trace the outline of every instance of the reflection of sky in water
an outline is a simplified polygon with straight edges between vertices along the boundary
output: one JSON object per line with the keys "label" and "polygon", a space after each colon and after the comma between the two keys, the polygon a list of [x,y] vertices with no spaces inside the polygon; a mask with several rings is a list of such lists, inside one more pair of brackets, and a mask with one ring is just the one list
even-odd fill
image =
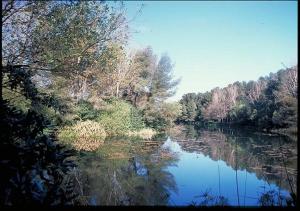
{"label": "reflection of sky in water", "polygon": [[167,149],[171,151],[172,152],[177,153],[181,153],[182,151],[181,146],[176,142],[172,141],[170,137],[169,136],[163,145],[162,144],[162,149]]}
{"label": "reflection of sky in water", "polygon": [[[236,171],[229,166],[222,160],[214,161],[207,156],[200,154],[187,152],[182,150],[179,144],[168,138],[162,147],[178,154],[179,158],[176,166],[170,166],[166,169],[174,175],[175,180],[177,184],[178,189],[177,193],[171,191],[169,205],[186,205],[191,204],[192,201],[199,203],[203,198],[198,197],[208,190],[211,195],[217,196],[221,195],[228,199],[229,205],[238,205],[238,199],[240,205],[253,206],[257,205],[258,199],[261,194],[270,190],[274,190],[278,192],[278,187],[273,184],[268,184],[266,181],[258,179],[254,173],[250,173],[245,170],[237,170],[239,199],[237,195]],[[281,190],[280,195],[289,195],[287,191]],[[220,187],[219,184],[219,177],[218,170],[220,173]]]}
{"label": "reflection of sky in water", "polygon": [[146,168],[138,161],[135,161],[135,166],[136,164],[137,172],[136,170],[137,175],[142,176],[146,176],[148,172]]}
{"label": "reflection of sky in water", "polygon": [[96,206],[97,204],[96,196],[92,196],[89,201],[89,205]]}

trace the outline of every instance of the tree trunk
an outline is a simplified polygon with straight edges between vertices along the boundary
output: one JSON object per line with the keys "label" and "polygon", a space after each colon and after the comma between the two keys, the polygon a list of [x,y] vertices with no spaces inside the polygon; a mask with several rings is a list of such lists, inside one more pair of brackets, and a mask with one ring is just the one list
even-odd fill
{"label": "tree trunk", "polygon": [[116,88],[116,97],[119,98],[119,92],[120,80],[121,76],[120,78],[121,69],[119,66],[118,71],[117,79]]}
{"label": "tree trunk", "polygon": [[134,106],[137,107],[137,100],[138,94],[136,93],[134,93]]}
{"label": "tree trunk", "polygon": [[116,89],[116,97],[119,98],[119,82],[117,82]]}

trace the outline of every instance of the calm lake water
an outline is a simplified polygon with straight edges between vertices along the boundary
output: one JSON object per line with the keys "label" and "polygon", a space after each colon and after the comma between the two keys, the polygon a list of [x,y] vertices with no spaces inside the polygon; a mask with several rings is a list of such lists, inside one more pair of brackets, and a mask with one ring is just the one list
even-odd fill
{"label": "calm lake water", "polygon": [[193,126],[185,126],[177,130],[176,134],[161,136],[150,141],[128,140],[108,140],[97,152],[82,156],[80,161],[81,179],[83,186],[81,191],[84,199],[89,205],[166,205],[175,206],[198,205],[229,205],[235,206],[282,205],[286,205],[286,199],[290,199],[290,193],[296,193],[297,163],[297,146],[295,141],[283,136],[271,136],[248,129],[242,128],[203,128],[197,129]]}

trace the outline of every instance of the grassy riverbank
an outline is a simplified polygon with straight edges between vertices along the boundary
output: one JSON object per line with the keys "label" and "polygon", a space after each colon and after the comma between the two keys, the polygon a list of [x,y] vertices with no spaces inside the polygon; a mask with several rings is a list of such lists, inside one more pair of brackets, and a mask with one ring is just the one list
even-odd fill
{"label": "grassy riverbank", "polygon": [[69,124],[59,129],[57,134],[59,139],[62,143],[67,144],[78,150],[82,150],[91,151],[95,150],[102,145],[106,137],[128,137],[133,136],[142,139],[151,139],[157,132],[155,129],[147,127],[143,118],[141,111],[134,107],[130,104],[123,100],[111,99],[108,101],[104,101],[99,105],[97,110],[91,103],[84,101],[79,103],[74,110],[73,119],[69,120]]}

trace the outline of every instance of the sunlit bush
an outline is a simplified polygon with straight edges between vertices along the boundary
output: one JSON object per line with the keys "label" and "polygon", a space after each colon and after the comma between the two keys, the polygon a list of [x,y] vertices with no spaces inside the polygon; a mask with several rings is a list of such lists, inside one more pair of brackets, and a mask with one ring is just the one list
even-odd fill
{"label": "sunlit bush", "polygon": [[106,109],[102,111],[97,120],[104,127],[106,132],[111,136],[118,135],[125,135],[130,131],[135,131],[144,128],[144,123],[142,119],[142,117],[139,113],[138,110],[128,103],[124,101],[120,100],[112,100],[107,104]]}
{"label": "sunlit bush", "polygon": [[69,144],[78,150],[92,151],[98,148],[103,142],[106,137],[106,133],[103,127],[98,123],[93,121],[87,120],[88,121],[81,122],[77,122],[75,125],[71,126],[67,126],[65,127],[59,132],[58,137],[62,142]]}

